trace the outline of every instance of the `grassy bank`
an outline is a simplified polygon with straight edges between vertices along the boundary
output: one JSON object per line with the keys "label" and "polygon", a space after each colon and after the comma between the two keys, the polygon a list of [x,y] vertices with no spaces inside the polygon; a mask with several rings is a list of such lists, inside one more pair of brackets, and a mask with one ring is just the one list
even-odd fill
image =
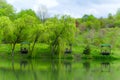
{"label": "grassy bank", "polygon": [[[67,59],[78,58],[85,58],[83,59],[87,58],[85,59],[89,58],[92,59],[90,58],[94,59],[92,58],[97,59],[120,59],[120,43],[119,45],[120,41],[120,33],[119,35],[120,29],[118,28],[106,28],[96,31],[94,31],[94,34],[97,34],[93,36],[88,38],[85,36],[87,36],[92,32],[87,32],[81,33],[78,35],[77,35],[73,44],[72,49],[73,50],[72,55],[70,55],[68,54],[61,57],[62,59],[67,58]],[[51,58],[50,50],[49,45],[41,43],[37,44],[39,43],[37,43],[33,52],[33,56],[37,58],[37,57],[40,58]],[[104,44],[102,43],[107,43],[111,44],[112,48],[111,47],[111,52],[110,56],[102,56],[100,53],[101,47],[100,49],[100,44]],[[11,56],[11,45],[9,44],[0,44],[0,55],[9,56]],[[86,45],[88,45],[89,43],[90,49],[90,55],[87,56],[83,54],[84,48],[85,50]],[[20,55],[21,57],[20,52],[20,44],[17,44],[15,50],[15,55],[19,57]],[[98,37],[101,30],[104,30],[105,34],[101,36],[103,37],[101,38]],[[59,58],[58,56],[54,56],[53,58]],[[31,49],[32,47],[32,43],[30,47]]]}
{"label": "grassy bank", "polygon": [[[120,59],[119,49],[118,48],[114,49],[112,49],[110,56],[102,56],[100,53],[100,47],[98,46],[99,47],[95,46],[90,46],[90,51],[91,49],[90,55],[87,55],[83,54],[83,53],[85,46],[86,45],[80,45],[76,46],[73,46],[73,53],[71,54],[66,54],[60,58],[65,59],[71,59],[76,58],[80,59],[78,58],[89,59]],[[59,57],[57,56],[51,57],[50,50],[49,46],[45,44],[37,44],[34,50],[33,54],[35,58],[51,58],[58,59]],[[9,44],[1,44],[0,51],[0,55],[6,57],[10,57],[11,55],[11,45]],[[27,57],[25,56],[20,54],[20,44],[17,44],[15,50],[15,55],[17,58],[22,57]]]}

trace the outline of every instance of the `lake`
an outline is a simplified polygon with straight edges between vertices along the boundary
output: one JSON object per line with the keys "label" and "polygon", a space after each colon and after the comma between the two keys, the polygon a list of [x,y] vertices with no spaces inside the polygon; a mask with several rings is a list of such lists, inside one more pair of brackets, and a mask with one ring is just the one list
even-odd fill
{"label": "lake", "polygon": [[103,60],[105,61],[88,60],[55,60],[37,59],[30,60],[24,59],[4,59],[0,58],[0,80],[120,80],[120,62],[119,60],[109,61]]}

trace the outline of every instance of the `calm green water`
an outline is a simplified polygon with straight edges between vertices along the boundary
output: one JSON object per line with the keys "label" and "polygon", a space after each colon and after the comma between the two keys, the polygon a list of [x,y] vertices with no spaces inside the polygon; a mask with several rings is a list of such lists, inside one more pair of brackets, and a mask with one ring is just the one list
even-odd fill
{"label": "calm green water", "polygon": [[120,80],[120,61],[86,61],[82,60],[78,61],[70,61],[64,60],[60,61],[56,60],[22,60],[0,59],[0,80]]}

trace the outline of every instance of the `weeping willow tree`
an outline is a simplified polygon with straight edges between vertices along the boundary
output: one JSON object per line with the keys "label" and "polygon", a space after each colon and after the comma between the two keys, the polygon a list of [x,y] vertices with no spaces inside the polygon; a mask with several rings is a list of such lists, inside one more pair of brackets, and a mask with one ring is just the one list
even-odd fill
{"label": "weeping willow tree", "polygon": [[30,29],[33,28],[33,27],[35,24],[36,19],[35,18],[31,16],[26,14],[26,15],[23,16],[15,20],[14,23],[13,33],[12,37],[13,35],[12,42],[12,54],[14,57],[14,51],[17,43],[23,42],[24,41],[28,41],[30,35],[29,34],[31,33]]}
{"label": "weeping willow tree", "polygon": [[60,19],[56,17],[54,19],[52,22],[53,22],[53,25],[51,25],[55,27],[52,28],[53,36],[52,34],[51,47],[51,51],[54,57],[55,54],[59,56],[60,59],[64,54],[65,48],[66,48],[68,44],[72,43],[74,40],[76,28],[75,27],[75,20],[69,16],[64,15],[66,16],[62,16]]}
{"label": "weeping willow tree", "polygon": [[36,24],[36,26],[34,26],[34,28],[30,31],[32,32],[31,39],[33,43],[31,51],[31,55],[32,57],[36,55],[32,53],[34,52],[33,51],[37,42],[40,41],[41,34],[42,36],[45,31],[46,27],[44,26],[42,25],[44,24]]}
{"label": "weeping willow tree", "polygon": [[0,16],[6,16],[10,18],[10,20],[14,20],[15,18],[15,12],[14,7],[6,2],[6,0],[0,0]]}
{"label": "weeping willow tree", "polygon": [[12,41],[12,40],[13,36],[12,38],[13,32],[13,24],[11,20],[10,21],[9,17],[3,16],[1,17],[0,18],[0,42],[3,43],[11,43]]}

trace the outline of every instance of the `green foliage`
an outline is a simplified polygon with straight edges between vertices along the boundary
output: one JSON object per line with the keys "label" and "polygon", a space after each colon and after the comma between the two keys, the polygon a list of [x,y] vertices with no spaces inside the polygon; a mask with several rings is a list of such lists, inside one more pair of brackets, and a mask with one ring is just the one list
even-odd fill
{"label": "green foliage", "polygon": [[[40,43],[43,43],[47,45],[48,45],[48,47],[49,55],[56,56],[60,57],[61,59],[64,55],[65,50],[71,43],[73,46],[73,52],[79,54],[83,53],[82,52],[89,55],[90,51],[92,56],[96,54],[99,55],[99,48],[98,48],[100,44],[111,44],[114,50],[120,48],[120,37],[119,39],[120,33],[119,35],[120,29],[120,12],[119,8],[115,15],[110,14],[109,13],[107,18],[97,18],[92,15],[85,15],[81,18],[76,19],[71,17],[67,15],[50,17],[49,19],[47,16],[47,11],[39,12],[42,10],[40,9],[39,8],[37,13],[30,9],[24,10],[19,11],[21,12],[16,13],[12,5],[11,5],[5,2],[7,1],[1,0],[0,1],[0,43],[3,44],[11,44],[12,53],[13,52],[14,52],[16,44],[26,41],[31,43],[30,56],[32,57],[37,56],[40,51],[38,47],[39,42]],[[91,47],[87,47],[84,45],[88,45]],[[39,45],[39,46],[43,46],[44,45]],[[44,6],[43,9],[45,9]],[[86,48],[84,49],[85,46]],[[35,50],[37,49],[38,51]]]}
{"label": "green foliage", "polygon": [[28,10],[22,10],[18,13],[17,14],[17,18],[19,18],[25,15],[29,15],[35,17],[36,17],[36,16],[35,12],[31,9],[26,9]]}
{"label": "green foliage", "polygon": [[0,31],[1,29],[0,33],[1,31],[0,36],[1,36],[0,39],[3,43],[11,43],[11,41],[13,37],[12,38],[13,32],[13,28],[12,27],[14,26],[10,19],[8,18],[10,17],[3,16],[1,17],[0,18]]}
{"label": "green foliage", "polygon": [[75,33],[76,29],[75,27],[75,23],[74,19],[73,19],[69,16],[65,16],[67,15],[63,16],[59,19],[57,19],[59,18],[55,16],[53,19],[49,19],[45,22],[48,22],[46,24],[50,26],[49,29],[51,30],[50,34],[50,38],[51,40],[50,41],[52,53],[57,54],[59,55],[59,59],[63,54],[67,45],[69,45],[69,44],[74,42]]}
{"label": "green foliage", "polygon": [[12,5],[11,5],[5,2],[7,1],[3,0],[0,0],[0,16],[6,16],[10,18],[11,20],[15,19],[15,11]]}

